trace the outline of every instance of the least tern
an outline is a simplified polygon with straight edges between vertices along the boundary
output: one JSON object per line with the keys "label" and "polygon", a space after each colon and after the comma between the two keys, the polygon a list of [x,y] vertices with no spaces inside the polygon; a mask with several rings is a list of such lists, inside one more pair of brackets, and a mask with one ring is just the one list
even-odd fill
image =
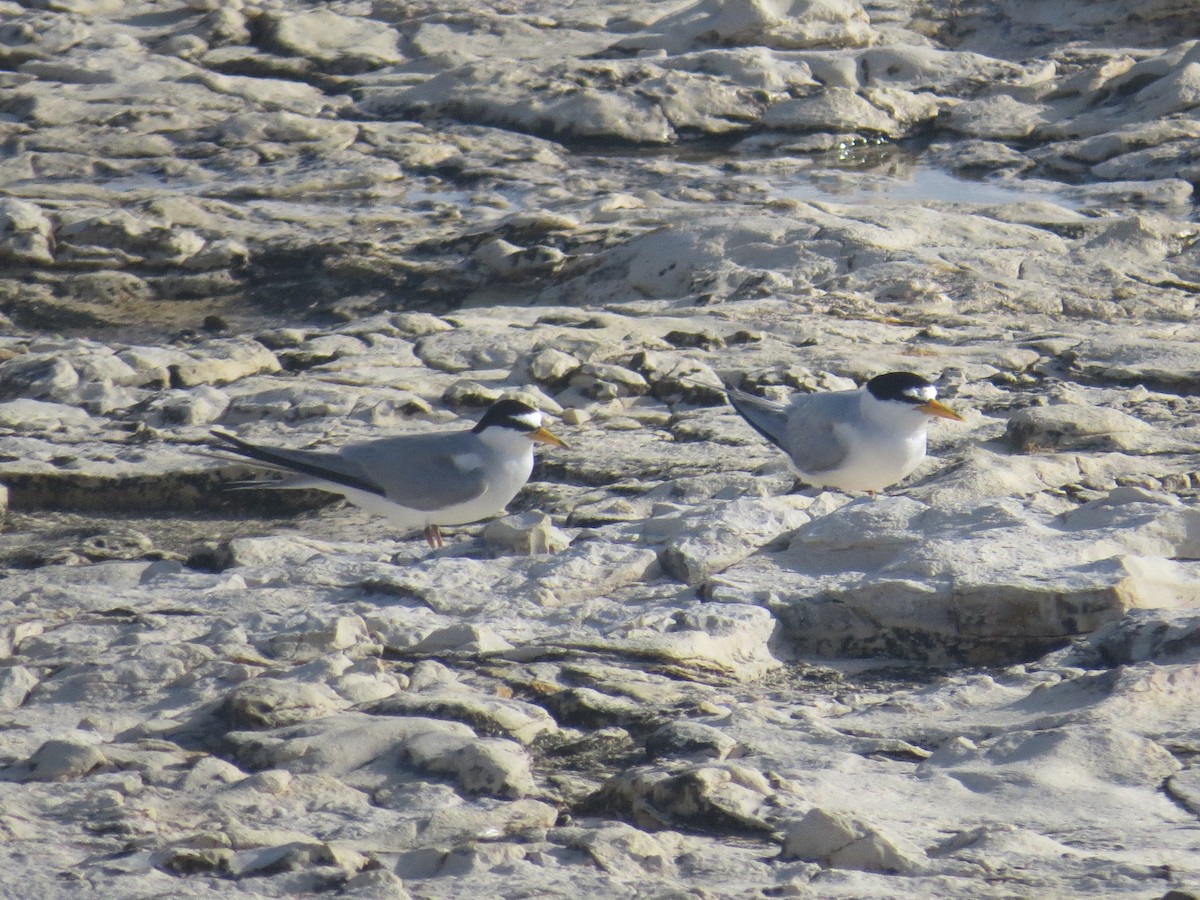
{"label": "least tern", "polygon": [[872,378],[862,389],[795,395],[786,403],[776,403],[726,386],[731,405],[755,430],[786,453],[801,480],[818,487],[875,493],[901,480],[917,467],[926,454],[927,428],[933,416],[963,422],[962,416],[936,400],[937,387],[912,372],[892,372]]}
{"label": "least tern", "polygon": [[566,448],[566,444],[543,426],[542,412],[516,399],[502,399],[494,403],[472,429],[466,431],[395,436],[346,446],[334,451],[293,450],[252,444],[226,432],[213,430],[212,434],[231,446],[219,449],[251,459],[258,466],[290,475],[282,481],[261,483],[263,487],[292,489],[313,488],[339,494],[357,506],[387,518],[404,529],[421,527],[431,548],[443,546],[439,526],[468,524],[500,513],[527,482],[533,469],[533,445],[536,441]]}

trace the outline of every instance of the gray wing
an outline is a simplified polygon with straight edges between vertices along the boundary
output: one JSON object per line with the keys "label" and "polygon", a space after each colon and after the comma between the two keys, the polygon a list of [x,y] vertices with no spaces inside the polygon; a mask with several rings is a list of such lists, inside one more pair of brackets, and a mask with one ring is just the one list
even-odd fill
{"label": "gray wing", "polygon": [[730,403],[746,422],[770,442],[786,451],[784,444],[787,432],[787,406],[749,394],[726,385],[726,392]]}
{"label": "gray wing", "polygon": [[839,432],[857,419],[860,392],[855,390],[793,396],[786,409],[787,425],[782,447],[790,456],[799,472],[816,474],[836,468],[846,460],[849,451]]}
{"label": "gray wing", "polygon": [[300,476],[300,481],[290,482],[285,486],[297,487],[324,482],[354,488],[377,494],[383,494],[382,488],[373,482],[363,471],[336,452],[297,450],[260,445],[245,441],[227,432],[215,430],[211,434],[230,445],[220,450],[249,459],[262,468]]}
{"label": "gray wing", "polygon": [[340,453],[341,459],[364,474],[388,499],[411,509],[427,511],[471,501],[485,493],[491,485],[485,466],[485,449],[472,431],[444,434],[405,435],[346,447]]}
{"label": "gray wing", "polygon": [[231,445],[227,450],[250,459],[266,468],[300,476],[300,480],[289,485],[319,487],[321,482],[377,494],[412,509],[426,511],[469,501],[487,492],[488,482],[477,440],[472,433],[416,435],[404,435],[345,447],[338,451],[293,450],[252,444],[225,432],[213,431],[214,435]]}

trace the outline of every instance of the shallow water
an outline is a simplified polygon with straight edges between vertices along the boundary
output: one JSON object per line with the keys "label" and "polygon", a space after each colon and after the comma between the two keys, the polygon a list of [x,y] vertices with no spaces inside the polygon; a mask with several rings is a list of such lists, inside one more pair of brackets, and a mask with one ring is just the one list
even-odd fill
{"label": "shallow water", "polygon": [[780,197],[806,201],[833,200],[845,203],[867,203],[879,200],[915,202],[935,201],[952,203],[993,204],[1028,202],[1049,202],[1071,209],[1078,209],[1082,205],[1050,182],[1027,182],[1019,180],[967,179],[925,163],[918,163],[898,171],[894,168],[888,172],[839,169],[805,172],[804,177],[784,180],[776,186]]}

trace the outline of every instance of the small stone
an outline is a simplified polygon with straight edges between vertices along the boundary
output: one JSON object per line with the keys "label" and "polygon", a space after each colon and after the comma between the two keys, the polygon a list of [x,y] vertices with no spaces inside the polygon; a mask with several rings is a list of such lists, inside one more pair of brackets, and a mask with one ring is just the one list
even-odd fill
{"label": "small stone", "polygon": [[362,898],[362,900],[411,900],[412,895],[405,889],[401,878],[389,870],[379,868],[363,871],[346,881],[338,891],[338,896],[344,898]]}
{"label": "small stone", "polygon": [[191,387],[203,384],[226,384],[254,374],[279,372],[282,368],[277,358],[264,346],[256,341],[243,338],[233,338],[208,341],[188,352],[189,360],[169,366],[173,385],[180,387]]}
{"label": "small stone", "polygon": [[488,406],[502,397],[504,392],[498,389],[485,386],[473,381],[464,379],[456,381],[442,393],[442,401],[451,408],[458,409],[465,407],[481,408]]}
{"label": "small stone", "polygon": [[587,411],[583,409],[575,407],[564,409],[562,416],[562,420],[567,424],[573,426],[583,425],[592,419],[592,415]]}
{"label": "small stone", "polygon": [[9,400],[17,398],[55,400],[67,400],[80,382],[79,375],[68,361],[57,356],[46,356],[41,354],[16,357],[0,364],[0,400]]}
{"label": "small stone", "polygon": [[445,742],[437,740],[424,744],[410,743],[408,751],[415,764],[432,772],[453,774],[461,788],[467,792],[512,798],[525,796],[532,791],[534,786],[529,757],[517,742],[498,738],[482,738],[464,742],[452,750]]}
{"label": "small stone", "polygon": [[154,865],[158,868],[179,876],[196,875],[204,873],[213,874],[226,874],[234,854],[233,850],[227,848],[211,847],[176,847],[154,855]]}
{"label": "small stone", "polygon": [[271,678],[256,678],[234,689],[225,699],[222,708],[231,726],[236,729],[267,729],[290,725],[326,715],[346,705],[335,692],[325,684],[310,684]]}
{"label": "small stone", "polygon": [[419,691],[409,691],[395,695],[372,706],[370,712],[383,715],[424,715],[437,718],[447,718],[463,722],[484,733],[501,733],[527,746],[543,735],[558,731],[554,720],[541,706],[510,698],[487,696],[455,686]]}
{"label": "small stone", "polygon": [[50,430],[70,426],[83,425],[90,417],[87,411],[71,405],[40,400],[23,398],[0,402],[0,427],[23,431]]}
{"label": "small stone", "polygon": [[685,721],[674,721],[663,726],[649,736],[646,745],[647,754],[653,759],[667,757],[726,759],[733,754],[738,746],[735,740],[714,727],[700,723]]}
{"label": "small stone", "polygon": [[553,348],[544,348],[536,353],[528,362],[528,369],[530,376],[540,383],[551,385],[560,385],[566,382],[572,374],[579,370],[582,365],[581,361],[572,355]]}
{"label": "small stone", "polygon": [[246,778],[243,783],[246,787],[259,792],[274,796],[279,796],[285,793],[290,787],[294,779],[291,773],[285,770],[275,769],[256,773]]}
{"label": "small stone", "polygon": [[571,537],[553,525],[550,515],[535,511],[526,511],[491,521],[484,528],[482,534],[484,542],[494,549],[531,555],[559,553],[571,544]]}
{"label": "small stone", "polygon": [[1055,404],[1022,409],[1010,417],[1004,437],[1012,447],[1020,452],[1097,449],[1135,450],[1145,446],[1148,433],[1153,431],[1152,426],[1134,417],[1113,409],[1071,404]]}
{"label": "small stone", "polygon": [[890,840],[870,825],[850,815],[826,810],[819,807],[812,810],[798,823],[787,829],[781,854],[786,859],[800,859],[834,867],[886,873],[911,874],[920,870],[921,864],[914,856],[901,850]]}
{"label": "small stone", "polygon": [[37,674],[32,670],[24,666],[18,665],[0,669],[0,709],[14,709],[19,708],[39,681]]}
{"label": "small stone", "polygon": [[636,372],[619,365],[604,363],[590,363],[581,367],[578,373],[571,377],[570,384],[592,399],[607,400],[619,397],[641,396],[649,391],[650,387],[645,378]]}
{"label": "small stone", "polygon": [[413,646],[412,651],[426,653],[435,653],[439,651],[452,650],[473,653],[491,653],[511,649],[512,645],[501,637],[487,624],[460,623],[432,631]]}
{"label": "small stone", "polygon": [[96,746],[67,740],[54,739],[44,743],[27,762],[27,774],[24,780],[31,781],[64,781],[80,777],[107,763],[106,757]]}

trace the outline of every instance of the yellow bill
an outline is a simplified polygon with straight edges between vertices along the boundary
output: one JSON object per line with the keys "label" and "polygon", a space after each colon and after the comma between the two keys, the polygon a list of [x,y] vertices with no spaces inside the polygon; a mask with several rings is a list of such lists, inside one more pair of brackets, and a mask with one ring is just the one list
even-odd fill
{"label": "yellow bill", "polygon": [[920,411],[932,416],[951,420],[961,422],[965,421],[961,415],[956,412],[935,399],[916,407]]}
{"label": "yellow bill", "polygon": [[547,429],[542,426],[530,433],[530,437],[536,442],[548,444],[566,449],[570,449],[566,443]]}

